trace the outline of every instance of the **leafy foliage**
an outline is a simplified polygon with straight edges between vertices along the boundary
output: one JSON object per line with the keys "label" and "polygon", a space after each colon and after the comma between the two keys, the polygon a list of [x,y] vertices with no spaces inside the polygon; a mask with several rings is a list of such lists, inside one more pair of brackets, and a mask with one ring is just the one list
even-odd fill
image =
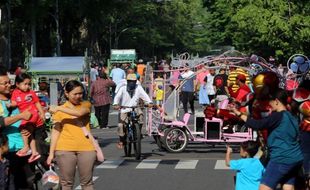
{"label": "leafy foliage", "polygon": [[[35,0],[29,1],[21,0],[2,0],[0,9],[7,10],[7,2],[11,2],[11,29],[12,55],[22,63],[24,48],[30,49],[30,45],[36,45],[36,56],[52,56],[56,53],[57,37],[56,24],[58,16],[62,55],[82,55],[86,49],[95,58],[103,60],[109,57],[110,48],[133,48],[137,50],[139,57],[148,58],[155,56],[163,57],[169,55],[173,52],[182,52],[187,51],[191,53],[208,54],[213,48],[225,46],[233,46],[237,49],[247,53],[255,53],[264,56],[274,55],[281,60],[285,60],[291,55],[295,53],[309,54],[310,47],[309,43],[310,35],[310,2],[305,0],[275,0],[271,1],[261,0],[125,0]],[[8,36],[8,22],[1,22],[4,36]],[[56,9],[56,2],[58,2],[58,15]],[[7,12],[3,11],[4,17]]]}

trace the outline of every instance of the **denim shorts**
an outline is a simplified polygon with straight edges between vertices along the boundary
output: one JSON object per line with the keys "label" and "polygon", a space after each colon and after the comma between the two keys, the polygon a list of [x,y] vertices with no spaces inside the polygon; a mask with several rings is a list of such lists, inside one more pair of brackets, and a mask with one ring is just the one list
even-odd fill
{"label": "denim shorts", "polygon": [[295,179],[301,166],[302,162],[298,162],[293,164],[287,164],[277,163],[270,160],[267,165],[266,170],[262,177],[261,184],[263,184],[273,189],[275,189],[276,188],[278,184],[285,184],[294,185],[295,183]]}

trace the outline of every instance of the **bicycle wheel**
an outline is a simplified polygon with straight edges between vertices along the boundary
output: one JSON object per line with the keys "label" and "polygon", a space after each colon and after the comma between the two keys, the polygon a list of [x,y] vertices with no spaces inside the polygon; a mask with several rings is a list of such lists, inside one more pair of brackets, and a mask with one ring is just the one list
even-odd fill
{"label": "bicycle wheel", "polygon": [[133,136],[134,140],[133,142],[134,148],[135,158],[136,160],[140,160],[141,156],[141,131],[140,126],[139,124],[135,124],[132,126],[133,132]]}
{"label": "bicycle wheel", "polygon": [[168,151],[173,153],[182,152],[186,147],[188,143],[188,137],[184,129],[179,128],[175,127],[172,127],[166,131],[164,139],[164,144],[166,148]]}
{"label": "bicycle wheel", "polygon": [[123,146],[124,148],[125,157],[130,157],[131,155],[131,146],[132,148],[131,144],[132,144],[130,139],[129,139],[128,135],[125,135],[126,138],[124,139],[126,139]]}

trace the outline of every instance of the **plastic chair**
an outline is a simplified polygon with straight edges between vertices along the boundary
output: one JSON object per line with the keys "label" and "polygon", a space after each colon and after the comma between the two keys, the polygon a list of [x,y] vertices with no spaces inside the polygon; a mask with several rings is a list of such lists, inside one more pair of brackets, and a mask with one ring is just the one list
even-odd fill
{"label": "plastic chair", "polygon": [[190,114],[189,113],[185,113],[183,117],[183,121],[174,121],[173,120],[172,125],[179,126],[186,126],[188,123],[190,116]]}

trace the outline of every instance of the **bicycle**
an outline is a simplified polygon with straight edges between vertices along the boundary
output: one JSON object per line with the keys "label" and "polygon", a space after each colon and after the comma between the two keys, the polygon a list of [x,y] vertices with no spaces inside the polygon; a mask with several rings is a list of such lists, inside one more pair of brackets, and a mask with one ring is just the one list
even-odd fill
{"label": "bicycle", "polygon": [[142,128],[140,124],[139,123],[139,115],[135,111],[136,108],[139,108],[139,106],[134,106],[130,107],[126,106],[121,106],[121,108],[129,108],[132,110],[129,112],[127,112],[127,117],[124,122],[124,131],[125,133],[123,145],[124,152],[126,157],[130,157],[132,148],[133,146],[135,158],[136,160],[140,160],[141,156],[141,138],[142,140],[141,128]]}

